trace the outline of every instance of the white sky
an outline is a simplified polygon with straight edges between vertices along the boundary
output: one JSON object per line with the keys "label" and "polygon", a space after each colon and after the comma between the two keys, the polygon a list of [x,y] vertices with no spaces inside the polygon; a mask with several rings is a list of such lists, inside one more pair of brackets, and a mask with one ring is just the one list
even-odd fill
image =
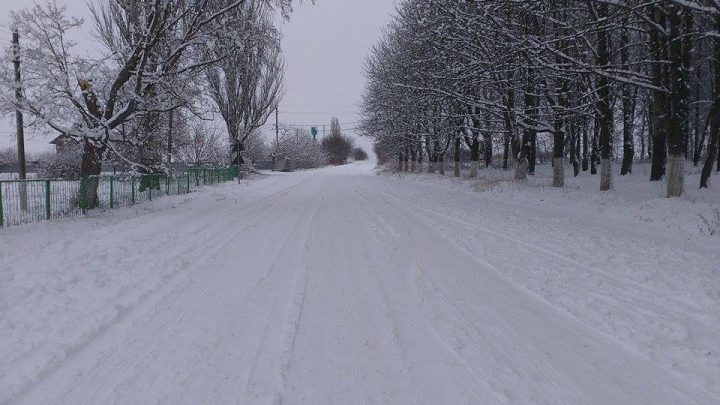
{"label": "white sky", "polygon": [[[299,125],[317,125],[321,136],[323,123],[329,126],[331,118],[337,115],[347,134],[353,134],[353,128],[358,119],[356,111],[364,85],[362,73],[363,62],[369,51],[369,47],[378,40],[382,29],[391,20],[396,0],[317,0],[314,6],[307,0],[301,5],[296,5],[290,22],[282,23],[283,43],[287,65],[285,97],[280,107],[280,122]],[[16,144],[13,119],[0,119],[0,148]],[[0,5],[0,25],[7,23],[10,10],[32,6],[33,0],[1,0]],[[50,137],[42,134],[26,134],[26,151],[35,152],[48,150]],[[58,4],[66,4],[72,15],[87,16],[86,0],[58,0]],[[8,43],[11,37],[8,27],[0,26],[0,42]],[[358,142],[369,151],[370,142],[365,139]],[[91,46],[89,34],[83,34],[88,43],[80,45]],[[274,127],[266,126],[266,130],[272,134]],[[89,32],[90,26],[87,21],[84,29]],[[274,116],[267,124],[274,125]]]}

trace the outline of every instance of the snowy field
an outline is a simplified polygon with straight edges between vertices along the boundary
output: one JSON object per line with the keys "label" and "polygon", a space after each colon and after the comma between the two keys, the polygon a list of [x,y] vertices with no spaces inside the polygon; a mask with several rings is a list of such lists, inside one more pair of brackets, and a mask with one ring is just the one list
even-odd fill
{"label": "snowy field", "polygon": [[720,396],[720,240],[713,215],[720,209],[719,191],[696,191],[696,174],[688,178],[688,196],[673,201],[662,198],[662,185],[647,182],[646,167],[639,164],[633,177],[616,178],[616,191],[600,194],[597,177],[568,178],[566,189],[552,189],[546,166],[525,185],[506,181],[508,173],[482,170],[482,179],[471,181],[425,174],[377,173],[369,163],[273,175],[95,215],[85,219],[53,221],[0,230],[0,404],[331,404],[581,404],[716,405]]}

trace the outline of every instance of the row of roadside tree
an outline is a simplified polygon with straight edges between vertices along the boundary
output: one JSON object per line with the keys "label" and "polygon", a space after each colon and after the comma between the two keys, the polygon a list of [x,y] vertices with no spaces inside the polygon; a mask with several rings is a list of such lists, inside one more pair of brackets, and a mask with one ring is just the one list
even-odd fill
{"label": "row of roadside tree", "polygon": [[703,165],[700,187],[708,187],[712,172],[717,166],[720,121],[720,3],[709,0],[630,0],[619,2],[596,0],[499,0],[493,1],[407,0],[398,6],[398,16],[387,28],[381,41],[374,47],[366,65],[367,86],[363,100],[363,133],[375,137],[378,154],[411,161],[412,167],[426,159],[431,171],[454,153],[453,160],[458,161],[463,149],[469,149],[474,176],[481,158],[489,165],[495,152],[502,155],[502,168],[514,166],[516,180],[534,173],[540,137],[552,141],[555,186],[563,187],[567,161],[576,176],[583,170],[595,171],[600,167],[600,189],[611,189],[613,160],[621,160],[621,174],[631,174],[634,160],[642,157],[652,159],[651,181],[666,180],[667,197],[682,195],[686,160]]}

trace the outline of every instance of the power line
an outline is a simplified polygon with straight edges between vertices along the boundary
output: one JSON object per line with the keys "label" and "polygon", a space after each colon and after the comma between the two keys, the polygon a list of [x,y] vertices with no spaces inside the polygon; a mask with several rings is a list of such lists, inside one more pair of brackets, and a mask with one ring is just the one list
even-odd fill
{"label": "power line", "polygon": [[280,110],[281,113],[300,115],[347,115],[354,114],[354,112],[308,112],[292,111]]}
{"label": "power line", "polygon": [[344,109],[349,108],[356,108],[356,106],[343,106],[335,105],[331,106],[313,105],[299,105],[283,104],[284,107],[297,108],[333,108]]}

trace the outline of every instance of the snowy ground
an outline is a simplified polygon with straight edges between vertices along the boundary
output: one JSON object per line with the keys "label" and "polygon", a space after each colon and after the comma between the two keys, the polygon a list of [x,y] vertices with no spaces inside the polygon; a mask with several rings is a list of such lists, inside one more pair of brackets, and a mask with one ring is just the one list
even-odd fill
{"label": "snowy ground", "polygon": [[616,193],[594,192],[596,178],[569,179],[566,190],[551,189],[542,174],[524,186],[502,181],[503,173],[488,171],[479,183],[427,175],[374,175],[371,165],[356,165],[272,176],[240,185],[228,183],[193,195],[174,197],[81,220],[39,223],[0,231],[0,404],[604,404],[717,404],[720,392],[720,238],[701,227],[717,206],[719,193],[691,191],[686,198],[670,201],[660,198],[660,185],[643,182],[642,165],[632,179],[618,179]]}

